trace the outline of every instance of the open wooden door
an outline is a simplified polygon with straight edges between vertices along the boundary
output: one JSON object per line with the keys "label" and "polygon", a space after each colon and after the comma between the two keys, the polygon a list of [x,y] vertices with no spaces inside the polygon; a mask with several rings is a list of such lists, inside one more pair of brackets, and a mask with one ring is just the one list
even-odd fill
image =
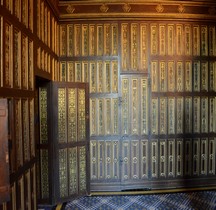
{"label": "open wooden door", "polygon": [[8,114],[7,99],[0,99],[0,204],[9,200],[10,193],[9,174],[9,165],[8,146]]}
{"label": "open wooden door", "polygon": [[42,203],[56,204],[70,200],[77,196],[89,194],[89,117],[88,86],[86,83],[48,82],[49,84],[39,88],[40,120],[40,167],[41,195]]}

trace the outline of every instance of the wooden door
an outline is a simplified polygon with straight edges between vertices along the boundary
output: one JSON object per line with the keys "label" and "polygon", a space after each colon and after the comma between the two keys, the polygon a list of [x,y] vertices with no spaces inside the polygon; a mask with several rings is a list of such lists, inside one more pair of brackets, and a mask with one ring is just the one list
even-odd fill
{"label": "wooden door", "polygon": [[40,133],[40,166],[41,188],[41,203],[49,203],[54,204],[72,199],[76,196],[85,195],[89,193],[89,113],[88,90],[88,85],[84,83],[50,82],[49,85],[40,88],[39,92],[40,98],[40,122],[40,130],[45,133]]}
{"label": "wooden door", "polygon": [[148,123],[149,107],[148,103],[149,93],[148,77],[139,75],[121,76],[121,94],[122,98],[121,107],[121,147],[120,151],[121,155],[120,165],[121,171],[121,190],[136,189],[140,189],[147,188],[143,182],[149,178],[149,170],[148,166],[149,156],[148,146],[149,142],[149,127]]}

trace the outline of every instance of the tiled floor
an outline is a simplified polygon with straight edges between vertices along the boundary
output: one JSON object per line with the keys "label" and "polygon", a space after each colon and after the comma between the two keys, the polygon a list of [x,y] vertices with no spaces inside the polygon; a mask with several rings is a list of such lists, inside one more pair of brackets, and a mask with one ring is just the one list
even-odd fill
{"label": "tiled floor", "polygon": [[178,193],[164,194],[140,195],[122,196],[118,195],[118,196],[88,196],[77,199],[70,202],[66,204],[65,210],[216,210],[216,191],[199,191],[195,192]]}

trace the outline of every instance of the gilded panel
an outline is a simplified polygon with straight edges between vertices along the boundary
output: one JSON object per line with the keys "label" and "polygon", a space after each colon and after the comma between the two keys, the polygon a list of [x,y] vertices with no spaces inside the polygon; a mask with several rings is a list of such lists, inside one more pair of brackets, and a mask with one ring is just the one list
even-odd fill
{"label": "gilded panel", "polygon": [[20,207],[20,208],[18,207],[19,210],[25,209],[25,196],[24,191],[25,193],[24,189],[25,191],[24,184],[24,176],[20,176],[22,177],[18,179],[17,186],[19,187],[17,187],[19,194],[18,202],[17,202]]}
{"label": "gilded panel", "polygon": [[90,99],[90,135],[92,136],[97,135],[97,114],[96,109],[97,111],[96,99]]}
{"label": "gilded panel", "polygon": [[105,71],[104,78],[104,89],[106,93],[110,93],[111,91],[111,66],[110,61],[105,61],[104,66],[105,69],[103,70]]}
{"label": "gilded panel", "polygon": [[67,50],[67,56],[71,57],[72,55],[73,57],[74,43],[73,37],[74,33],[73,30],[73,26],[72,24],[68,24],[67,27],[67,43],[66,43],[68,47]]}
{"label": "gilded panel", "polygon": [[148,141],[147,139],[143,139],[145,140],[141,140],[140,145],[141,143],[140,147],[141,145],[141,152],[140,156],[141,160],[140,159],[141,163],[141,178],[144,179],[148,178],[148,174],[149,166],[148,162],[150,161],[148,161],[149,157],[148,159],[149,156]]}
{"label": "gilded panel", "polygon": [[138,98],[139,94],[138,92],[139,88],[138,83],[138,79],[133,79],[132,77],[131,83],[132,81],[132,85],[131,90],[132,90],[131,101],[132,104],[130,105],[132,106],[131,109],[132,109],[131,112],[131,133],[133,134],[137,134],[138,136],[139,130],[139,107],[137,102],[139,101],[139,96]]}
{"label": "gilded panel", "polygon": [[[34,90],[34,60],[33,45],[33,41],[29,40],[29,58],[28,62],[29,60],[28,71],[28,86],[29,90]],[[17,77],[20,78],[20,77],[21,76]],[[20,65],[19,63],[18,65]]]}
{"label": "gilded panel", "polygon": [[183,92],[184,88],[184,77],[183,62],[181,61],[177,61],[177,70],[176,81],[177,79],[176,84],[176,91],[179,92]]}
{"label": "gilded panel", "polygon": [[175,106],[175,98],[173,97],[169,97],[168,100],[168,133],[171,134],[175,134],[176,120],[175,115],[176,111]]}
{"label": "gilded panel", "polygon": [[79,191],[82,192],[86,192],[86,177],[87,179],[86,174],[86,149],[83,145],[83,147],[80,147],[79,150]]}
{"label": "gilded panel", "polygon": [[175,77],[176,79],[175,74],[175,68],[174,61],[169,61],[168,64],[168,92],[174,92],[175,90],[175,86],[176,82]]}
{"label": "gilded panel", "polygon": [[204,56],[208,56],[208,29],[206,25],[204,26],[205,25],[201,26],[201,55]]}
{"label": "gilded panel", "polygon": [[58,91],[58,142],[61,143],[66,143],[67,141],[67,136],[66,131],[67,133],[66,118],[67,114],[66,105],[66,89],[64,88],[59,88]]}
{"label": "gilded panel", "polygon": [[176,107],[177,111],[176,116],[176,124],[177,134],[183,134],[183,127],[184,111],[184,101],[183,97],[177,97],[177,99],[176,103],[177,103]]}
{"label": "gilded panel", "polygon": [[105,109],[104,104],[104,100],[102,99],[98,99],[98,106],[97,111],[98,109],[97,113],[98,111],[98,135],[104,135],[104,124],[105,126],[104,121],[104,113]]}
{"label": "gilded panel", "polygon": [[29,122],[29,131],[30,145],[31,157],[34,157],[35,155],[35,129],[34,131],[35,127],[34,128],[35,124],[35,120],[34,117],[35,113],[34,106],[34,99],[30,99],[29,104],[29,117],[30,115]]}
{"label": "gilded panel", "polygon": [[111,99],[106,98],[105,101],[105,117],[106,115],[105,120],[105,135],[111,135],[112,133],[111,126],[113,119],[111,117]]}
{"label": "gilded panel", "polygon": [[192,90],[192,65],[191,61],[186,61],[185,64],[185,77],[184,75],[185,81],[185,91],[187,92],[191,92]]}
{"label": "gilded panel", "polygon": [[200,133],[200,97],[194,97],[193,100],[193,132],[196,133]]}
{"label": "gilded panel", "polygon": [[215,175],[215,169],[216,165],[215,167],[216,159],[215,161],[216,147],[216,138],[211,138],[210,140],[209,138],[209,143],[208,150],[209,148],[208,163],[208,174]]}
{"label": "gilded panel", "polygon": [[90,80],[89,78],[90,82],[90,93],[94,93],[96,92],[97,84],[97,73],[96,66],[95,62],[91,62],[89,63],[90,67]]}
{"label": "gilded panel", "polygon": [[181,176],[179,177],[183,176],[183,172],[184,160],[184,152],[182,151],[184,151],[183,147],[184,149],[183,145],[184,147],[183,143],[183,139],[177,139],[176,144],[177,144],[176,147],[176,175],[177,177]]}
{"label": "gilded panel", "polygon": [[122,79],[122,127],[121,125],[122,129],[122,134],[128,134],[129,132],[129,80],[125,78],[126,79]]}
{"label": "gilded panel", "polygon": [[160,120],[159,118],[160,122],[160,126],[159,131],[160,129],[160,134],[167,134],[167,98],[163,97],[161,97],[160,100]]}
{"label": "gilded panel", "polygon": [[122,63],[121,66],[123,71],[126,71],[128,68],[128,64],[129,48],[128,50],[129,46],[129,34],[128,36],[129,31],[129,27],[127,23],[123,23],[125,24],[121,24],[121,36],[122,34],[121,41],[121,50],[122,48],[121,55],[121,59]]}
{"label": "gilded panel", "polygon": [[193,68],[193,91],[198,92],[200,91],[200,61],[194,61]]}
{"label": "gilded panel", "polygon": [[67,129],[68,135],[67,133],[68,141],[69,142],[76,142],[77,140],[77,92],[75,88],[68,88],[68,105],[67,122]]}
{"label": "gilded panel", "polygon": [[95,36],[95,26],[94,24],[90,24],[89,27],[89,54],[90,56],[94,56],[95,54],[95,45],[96,41]]}
{"label": "gilded panel", "polygon": [[22,0],[22,8],[21,6],[22,14],[22,22],[27,28],[28,26],[28,0]]}
{"label": "gilded panel", "polygon": [[119,99],[111,99],[111,118],[113,122],[111,124],[112,132],[115,136],[116,135],[119,133],[119,127],[118,116],[119,110],[118,105],[119,107],[118,100]]}
{"label": "gilded panel", "polygon": [[48,12],[47,16],[48,14],[47,19],[47,34],[48,32],[47,39],[47,43],[49,48],[51,48],[51,38],[50,40],[51,32],[50,24],[51,22],[50,15],[50,11],[48,8]]}
{"label": "gilded panel", "polygon": [[158,140],[154,139],[152,139],[151,144],[151,177],[154,178],[158,178]]}
{"label": "gilded panel", "polygon": [[48,34],[47,27],[48,29],[47,20],[48,16],[47,15],[47,6],[45,6],[44,11],[44,42],[47,46],[48,38]]}
{"label": "gilded panel", "polygon": [[111,64],[112,71],[111,76],[112,78],[111,79],[112,93],[118,93],[118,61],[112,61]]}
{"label": "gilded panel", "polygon": [[176,24],[176,54],[179,55],[183,55],[184,46],[183,45],[184,42],[183,37],[184,39],[183,34],[183,25],[181,24]]}
{"label": "gilded panel", "polygon": [[82,33],[81,30],[81,25],[76,24],[75,26],[74,24],[74,43],[73,41],[74,45],[74,55],[76,56],[80,56],[81,54],[81,36],[82,38],[81,33]]}
{"label": "gilded panel", "polygon": [[141,62],[140,69],[142,70],[146,70],[148,66],[147,51],[148,47],[147,42],[148,44],[148,36],[147,25],[145,24],[140,24],[140,58]]}
{"label": "gilded panel", "polygon": [[67,78],[67,71],[66,66],[66,62],[60,62],[60,80],[61,82],[65,82]]}
{"label": "gilded panel", "polygon": [[193,55],[195,56],[199,56],[200,54],[200,27],[198,25],[194,25],[193,28]]}
{"label": "gilded panel", "polygon": [[67,156],[68,154],[67,149],[59,149],[58,155],[59,163],[59,189],[60,197],[63,198],[68,196],[68,187],[69,189],[68,180],[68,160]]}
{"label": "gilded panel", "polygon": [[150,27],[151,39],[151,55],[157,55],[158,53],[158,29],[157,25],[153,25],[153,23]]}
{"label": "gilded panel", "polygon": [[104,83],[104,81],[105,77],[103,73],[104,73],[103,70],[103,62],[101,61],[97,61],[97,92],[101,93],[104,92],[105,87],[104,86],[105,81]]}
{"label": "gilded panel", "polygon": [[87,24],[83,24],[82,27],[82,56],[88,56],[89,46],[89,35],[88,26]]}
{"label": "gilded panel", "polygon": [[113,153],[112,146],[112,142],[110,141],[105,141],[105,179],[109,179],[113,178],[113,174],[112,176],[113,170],[112,170],[113,168],[113,161],[112,157],[113,157],[112,151]]}
{"label": "gilded panel", "polygon": [[21,54],[21,32],[15,29],[14,30],[14,69],[13,73],[14,77],[14,88],[21,88],[21,61],[20,63],[21,57],[20,58]]}
{"label": "gilded panel", "polygon": [[67,63],[67,81],[70,82],[75,82],[75,73],[74,62],[70,62],[72,61],[68,62]]}
{"label": "gilded panel", "polygon": [[184,127],[185,133],[192,133],[192,97],[185,97],[185,110],[184,108],[185,112],[184,118],[185,120]]}
{"label": "gilded panel", "polygon": [[47,114],[47,89],[45,88],[40,88],[39,93],[39,105],[40,121],[40,144],[44,144],[48,143],[48,129],[47,125],[48,123],[47,119],[48,121]]}
{"label": "gilded panel", "polygon": [[206,138],[202,138],[200,142],[200,152],[201,150],[200,155],[200,174],[203,175],[207,175],[207,165],[208,161],[207,163],[208,159],[207,155],[208,153],[208,139]]}
{"label": "gilded panel", "polygon": [[96,140],[91,140],[90,143],[90,174],[91,172],[90,179],[93,180],[94,180],[98,178],[98,162],[99,162],[97,157],[98,153],[97,142]]}
{"label": "gilded panel", "polygon": [[15,101],[15,128],[16,150],[16,163],[17,169],[21,166],[23,165],[23,152],[22,129],[22,117],[21,100],[17,99]]}
{"label": "gilded panel", "polygon": [[97,43],[96,41],[97,45],[96,44],[97,48],[97,56],[102,56],[103,54],[103,48],[104,42],[103,35],[104,37],[103,32],[103,25],[97,25]]}
{"label": "gilded panel", "polygon": [[146,135],[150,132],[148,131],[149,126],[149,122],[148,118],[149,114],[147,113],[149,113],[148,106],[148,80],[147,78],[145,79],[141,79],[141,111],[140,109],[141,113],[141,134],[146,134]]}
{"label": "gilded panel", "polygon": [[83,61],[82,64],[82,82],[89,83],[89,67],[88,62]]}
{"label": "gilded panel", "polygon": [[215,86],[216,88],[216,83],[215,85],[216,79],[216,62],[209,62],[209,91],[216,91]]}
{"label": "gilded panel", "polygon": [[208,97],[202,97],[201,100],[201,132],[204,133],[208,133],[209,126],[208,125],[209,121],[208,120]]}
{"label": "gilded panel", "polygon": [[37,51],[37,66],[40,70],[41,66],[41,48],[38,48]]}
{"label": "gilded panel", "polygon": [[[21,18],[21,0],[16,0],[14,3],[14,12],[15,16],[19,19],[20,22]],[[39,11],[40,11],[39,9],[37,14],[39,17],[40,13]],[[39,0],[39,2],[36,4],[40,5],[40,2],[39,4],[40,0]]]}
{"label": "gilded panel", "polygon": [[160,64],[159,70],[160,74],[159,72],[160,78],[160,92],[166,92],[167,90],[167,72],[166,63],[164,61],[160,61],[160,62],[159,66]]}
{"label": "gilded panel", "polygon": [[67,48],[67,26],[65,25],[60,25],[60,56],[66,56]]}
{"label": "gilded panel", "polygon": [[[175,157],[176,152],[176,148],[175,139],[168,139],[168,143],[167,147],[168,157],[167,163],[168,167],[168,177],[175,177],[175,168],[177,165],[176,163],[175,165],[176,159],[176,155]],[[178,156],[177,157],[178,159]]]}
{"label": "gilded panel", "polygon": [[209,26],[209,56],[215,56],[216,54],[216,41],[215,34],[216,36],[215,31],[215,26]]}
{"label": "gilded panel", "polygon": [[98,143],[98,153],[97,151],[98,157],[98,161],[97,159],[98,165],[98,179],[104,179],[105,171],[104,172],[105,161],[104,156],[105,158],[104,154],[105,150],[104,145],[104,141],[99,140]]}
{"label": "gilded panel", "polygon": [[111,25],[112,41],[111,39],[112,43],[112,54],[113,56],[117,56],[118,54],[118,24],[113,24]]}
{"label": "gilded panel", "polygon": [[85,89],[78,89],[78,116],[77,114],[78,118],[77,122],[78,124],[78,130],[77,128],[78,132],[77,133],[78,137],[78,141],[81,141],[86,139],[86,115],[85,104],[86,106],[85,99]]}
{"label": "gilded panel", "polygon": [[44,50],[41,50],[41,58],[40,56],[41,60],[41,63],[40,61],[41,67],[40,65],[41,70],[45,71],[44,70]]}
{"label": "gilded panel", "polygon": [[48,150],[44,149],[41,149],[40,152],[40,169],[41,169],[40,173],[41,181],[40,185],[41,189],[41,198],[44,199],[50,198],[49,197],[49,172],[48,155]]}
{"label": "gilded panel", "polygon": [[30,175],[30,170],[28,170],[24,175],[25,192],[25,207],[27,207],[27,209],[31,209],[31,190]]}
{"label": "gilded panel", "polygon": [[40,36],[41,34],[40,38],[43,42],[44,40],[44,1],[43,0],[41,1],[40,10]]}
{"label": "gilded panel", "polygon": [[134,23],[132,23],[131,26],[131,50],[130,55],[131,59],[130,63],[131,61],[131,69],[133,70],[137,70],[138,68],[138,52],[139,54],[138,49],[138,24]]}
{"label": "gilded panel", "polygon": [[166,26],[162,24],[160,24],[159,27],[159,43],[160,41],[159,48],[159,54],[161,55],[165,55],[166,53]]}
{"label": "gilded panel", "polygon": [[152,98],[151,103],[151,110],[152,108],[151,113],[151,130],[152,134],[156,134],[157,136],[158,132],[158,98]]}
{"label": "gilded panel", "polygon": [[192,49],[192,38],[191,29],[191,25],[185,25],[185,55],[189,56],[193,53],[191,51]]}
{"label": "gilded panel", "polygon": [[169,24],[168,27],[168,38],[167,42],[168,41],[167,45],[168,49],[168,55],[174,55],[174,25]]}
{"label": "gilded panel", "polygon": [[81,62],[77,62],[76,60],[75,65],[75,82],[82,82],[82,67]]}
{"label": "gilded panel", "polygon": [[104,24],[104,55],[108,55],[107,56],[111,54],[111,47],[110,43],[111,45],[111,39],[109,38],[113,38],[111,36],[111,28],[110,24]]}
{"label": "gilded panel", "polygon": [[113,151],[113,178],[115,179],[119,179],[119,142],[120,141],[117,140],[113,141],[113,149],[112,147]]}
{"label": "gilded panel", "polygon": [[216,101],[215,97],[210,97],[209,100],[209,132],[215,132],[216,130],[216,106],[215,99]]}
{"label": "gilded panel", "polygon": [[68,166],[69,174],[69,195],[78,194],[78,175],[77,171],[78,165],[77,167],[78,162],[77,157],[77,148],[75,147],[71,148],[68,148],[68,160],[69,168]]}
{"label": "gilded panel", "polygon": [[159,152],[160,156],[159,161],[160,161],[159,166],[159,176],[161,177],[165,177],[163,178],[167,177],[167,141],[164,139],[160,139],[159,150],[160,154]]}
{"label": "gilded panel", "polygon": [[193,175],[195,175],[195,176],[200,174],[200,151],[201,153],[200,146],[200,140],[198,137],[197,139],[193,139]]}
{"label": "gilded panel", "polygon": [[130,159],[131,161],[130,148],[130,142],[128,140],[124,140],[122,143],[122,156],[123,160],[122,167],[122,176],[123,180],[127,180],[130,179],[130,166],[131,162]]}
{"label": "gilded panel", "polygon": [[23,146],[24,158],[24,162],[27,162],[30,158],[30,150],[29,127],[29,103],[27,99],[23,99],[22,102],[22,119],[23,135]]}
{"label": "gilded panel", "polygon": [[[37,3],[37,35],[40,40],[41,36],[41,32],[40,34],[41,30],[40,31],[41,24],[40,26],[41,20],[41,16],[40,18],[41,14],[40,9],[41,9],[40,4],[41,6],[41,0],[38,0]],[[17,5],[15,5],[15,9],[15,13],[19,20],[21,20],[21,0],[17,0],[16,2],[15,0],[15,4],[17,3]]]}
{"label": "gilded panel", "polygon": [[4,45],[5,43],[4,52],[5,56],[4,57],[4,76],[2,81],[4,82],[4,87],[12,87],[13,85],[13,81],[12,66],[13,62],[12,61],[12,26],[8,23],[5,22],[5,36]]}
{"label": "gilded panel", "polygon": [[139,150],[140,146],[139,140],[132,140],[131,143],[131,178],[134,179],[139,179],[140,177],[140,154]]}
{"label": "gilded panel", "polygon": [[193,164],[193,159],[195,158],[192,158],[192,139],[185,139],[184,142],[184,159],[185,157],[184,162],[184,175],[187,176],[191,176],[192,170],[194,165]]}
{"label": "gilded panel", "polygon": [[151,84],[152,84],[151,86],[152,92],[157,92],[158,90],[158,79],[159,81],[158,74],[158,62],[156,61],[152,61],[151,64]]}

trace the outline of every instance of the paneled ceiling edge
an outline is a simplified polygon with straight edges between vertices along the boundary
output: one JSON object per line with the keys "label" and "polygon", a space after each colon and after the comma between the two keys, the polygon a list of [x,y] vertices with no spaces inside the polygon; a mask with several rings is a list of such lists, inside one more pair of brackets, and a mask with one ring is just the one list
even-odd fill
{"label": "paneled ceiling edge", "polygon": [[110,18],[114,19],[116,18],[120,19],[129,18],[149,18],[184,19],[199,20],[216,21],[216,2],[210,1],[205,1],[205,5],[202,1],[168,1],[170,0],[162,1],[135,1],[137,2],[131,1],[124,2],[114,1],[109,1],[108,3],[104,3],[104,1],[83,1],[60,1],[59,4],[60,20],[69,19],[85,19]]}

